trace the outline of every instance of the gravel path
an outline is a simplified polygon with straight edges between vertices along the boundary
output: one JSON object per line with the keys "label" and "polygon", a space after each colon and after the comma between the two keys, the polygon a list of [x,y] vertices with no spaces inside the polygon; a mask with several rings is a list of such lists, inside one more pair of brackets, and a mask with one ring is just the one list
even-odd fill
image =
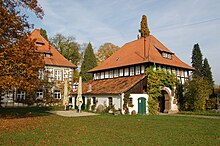
{"label": "gravel path", "polygon": [[88,116],[92,116],[99,115],[99,114],[87,112],[83,112],[85,111],[78,113],[77,111],[73,111],[69,110],[71,111],[49,111],[49,113],[56,114],[60,116],[69,117],[75,117]]}

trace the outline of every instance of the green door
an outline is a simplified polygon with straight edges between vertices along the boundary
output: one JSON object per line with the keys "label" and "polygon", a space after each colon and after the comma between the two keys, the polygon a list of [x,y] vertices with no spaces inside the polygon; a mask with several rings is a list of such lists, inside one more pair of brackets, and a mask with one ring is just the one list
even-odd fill
{"label": "green door", "polygon": [[140,114],[145,115],[146,113],[146,99],[144,97],[140,97],[139,99],[138,97],[138,114]]}

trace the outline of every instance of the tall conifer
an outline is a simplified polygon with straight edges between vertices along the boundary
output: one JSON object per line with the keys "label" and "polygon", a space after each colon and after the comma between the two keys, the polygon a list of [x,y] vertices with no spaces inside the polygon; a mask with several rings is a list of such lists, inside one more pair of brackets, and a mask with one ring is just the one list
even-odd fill
{"label": "tall conifer", "polygon": [[141,33],[141,37],[148,37],[150,35],[150,31],[148,27],[147,19],[146,15],[143,15],[142,18],[140,25],[140,28],[139,32]]}
{"label": "tall conifer", "polygon": [[192,67],[196,68],[195,69],[194,73],[193,74],[194,77],[199,77],[197,76],[201,77],[202,75],[202,62],[203,64],[202,54],[198,43],[194,45],[192,53]]}
{"label": "tall conifer", "polygon": [[203,64],[202,72],[203,76],[209,80],[211,84],[212,83],[213,84],[214,83],[212,75],[211,68],[208,62],[208,60],[209,59],[205,58]]}
{"label": "tall conifer", "polygon": [[81,71],[80,73],[82,77],[82,81],[84,82],[88,82],[88,81],[93,79],[93,78],[92,74],[86,72],[89,70],[97,66],[97,62],[96,59],[91,43],[89,43],[85,51],[84,58],[84,59],[81,66]]}

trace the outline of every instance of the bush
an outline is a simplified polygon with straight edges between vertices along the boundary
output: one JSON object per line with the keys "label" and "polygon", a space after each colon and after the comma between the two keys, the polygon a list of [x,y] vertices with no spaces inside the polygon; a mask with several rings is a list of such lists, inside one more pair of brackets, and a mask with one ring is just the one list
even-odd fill
{"label": "bush", "polygon": [[96,112],[101,113],[105,111],[105,107],[104,106],[100,104],[100,106],[99,104],[96,110]]}
{"label": "bush", "polygon": [[157,100],[156,100],[151,97],[149,97],[148,102],[148,109],[150,114],[154,115],[158,115],[158,108],[159,104]]}
{"label": "bush", "polygon": [[135,110],[134,109],[131,113],[131,115],[136,115],[137,114]]}
{"label": "bush", "polygon": [[216,109],[216,98],[209,98],[206,102],[206,109]]}

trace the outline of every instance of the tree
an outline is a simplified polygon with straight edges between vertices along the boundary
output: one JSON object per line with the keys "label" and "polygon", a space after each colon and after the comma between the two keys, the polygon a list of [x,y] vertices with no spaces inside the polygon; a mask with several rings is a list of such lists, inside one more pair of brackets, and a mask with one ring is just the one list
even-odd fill
{"label": "tree", "polygon": [[57,34],[52,38],[50,40],[51,42],[55,47],[66,59],[70,61],[74,64],[77,64],[78,63],[80,59],[80,55],[79,51],[80,45],[76,42],[74,37],[65,37],[65,36],[61,34]]}
{"label": "tree", "polygon": [[148,37],[150,35],[150,31],[148,27],[147,19],[146,15],[142,15],[142,19],[140,25],[140,30],[139,31],[141,35],[141,37]]}
{"label": "tree", "polygon": [[185,109],[188,110],[194,111],[205,110],[206,99],[207,101],[210,94],[212,91],[212,87],[210,85],[208,80],[202,77],[194,77],[186,83],[185,88]]}
{"label": "tree", "polygon": [[193,76],[197,76],[195,77],[200,76],[201,78],[202,74],[202,68],[203,60],[201,51],[198,43],[194,45],[192,53],[192,67],[196,68],[195,69],[194,73],[193,71]]}
{"label": "tree", "polygon": [[48,41],[49,41],[48,38],[46,30],[41,28],[40,30],[40,34]]}
{"label": "tree", "polygon": [[43,11],[38,4],[37,0],[0,0],[0,29],[1,27],[0,36],[0,92],[6,92],[14,89],[18,89],[29,92],[33,90],[38,86],[40,81],[38,77],[39,73],[38,71],[44,67],[43,58],[36,52],[36,48],[34,44],[34,40],[28,39],[29,29],[31,26],[27,20],[28,16],[19,9],[26,9],[31,11],[35,13],[38,18],[43,18]]}
{"label": "tree", "polygon": [[206,57],[203,62],[202,71],[203,76],[206,78],[207,78],[207,79],[213,86],[214,83],[212,75],[211,68],[209,65],[208,60]]}
{"label": "tree", "polygon": [[89,43],[85,51],[84,55],[84,59],[82,63],[80,75],[82,76],[82,81],[84,82],[88,82],[88,81],[93,79],[92,74],[86,72],[89,70],[97,66],[96,58],[94,53],[93,50],[91,43]]}
{"label": "tree", "polygon": [[103,62],[108,58],[115,52],[121,47],[119,47],[111,43],[103,43],[105,44],[101,45],[99,49],[97,54],[96,54],[98,62],[98,64],[99,64]]}

